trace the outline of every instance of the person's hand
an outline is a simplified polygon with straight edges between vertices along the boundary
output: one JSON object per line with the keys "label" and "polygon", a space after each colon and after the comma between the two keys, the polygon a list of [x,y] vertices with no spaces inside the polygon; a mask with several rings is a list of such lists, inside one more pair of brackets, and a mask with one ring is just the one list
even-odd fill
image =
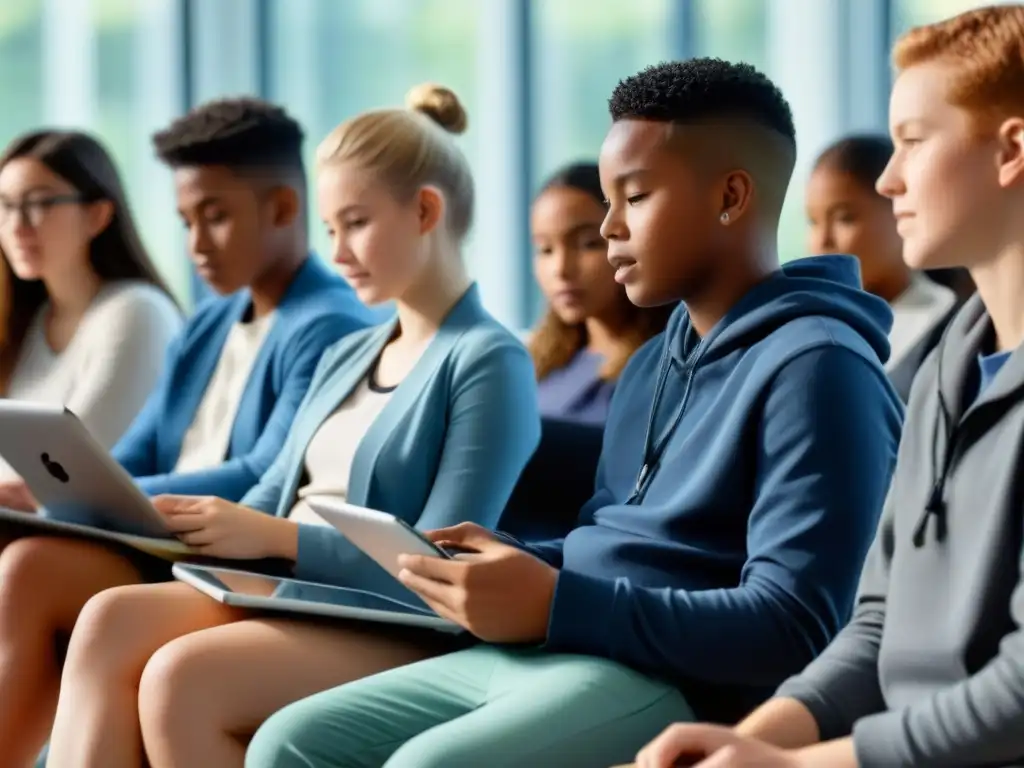
{"label": "person's hand", "polygon": [[296,559],[298,528],[294,523],[215,497],[198,497],[166,495],[153,498],[153,505],[164,518],[169,530],[181,541],[203,555],[231,559],[258,559],[272,557]]}
{"label": "person's hand", "polygon": [[400,581],[417,594],[439,615],[460,625],[482,640],[493,642],[535,642],[544,640],[547,635],[550,607],[558,574],[556,570],[530,554],[501,542],[484,528],[473,524],[463,524],[455,527],[427,533],[428,538],[438,545],[455,547],[465,552],[452,559],[403,554],[398,561],[403,570],[399,574]]}
{"label": "person's hand", "polygon": [[26,483],[21,478],[0,482],[0,507],[4,507],[15,511],[32,512],[36,511],[39,505],[37,501],[31,493]]}
{"label": "person's hand", "polygon": [[699,724],[677,724],[671,726],[644,748],[637,756],[635,768],[673,768],[677,766],[697,766],[701,768],[808,768],[800,759],[797,752],[783,750],[760,741],[737,735],[731,728]]}

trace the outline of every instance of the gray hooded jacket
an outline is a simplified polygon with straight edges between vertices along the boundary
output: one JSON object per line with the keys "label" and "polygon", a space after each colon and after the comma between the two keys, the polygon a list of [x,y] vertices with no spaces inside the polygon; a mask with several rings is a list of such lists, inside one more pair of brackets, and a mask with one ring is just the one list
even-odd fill
{"label": "gray hooded jacket", "polygon": [[1024,348],[1016,350],[976,400],[972,400],[978,376],[978,357],[993,329],[979,297],[972,298],[955,317],[938,348],[923,365],[913,387],[895,472],[876,539],[866,561],[853,620],[815,662],[780,688],[777,695],[798,699],[813,712],[824,740],[853,734],[860,768],[1007,766],[1024,764],[1024,582],[1022,578],[1022,533],[1024,506]]}

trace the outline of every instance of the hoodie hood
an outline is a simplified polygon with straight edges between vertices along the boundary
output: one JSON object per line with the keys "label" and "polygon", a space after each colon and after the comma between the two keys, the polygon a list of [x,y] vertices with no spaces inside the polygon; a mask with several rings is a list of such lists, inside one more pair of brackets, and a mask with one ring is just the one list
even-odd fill
{"label": "hoodie hood", "polygon": [[703,363],[710,362],[740,348],[748,347],[788,323],[799,318],[818,316],[842,321],[864,339],[883,365],[889,359],[890,349],[888,335],[893,325],[893,314],[886,301],[861,289],[859,262],[853,256],[829,255],[806,258],[790,262],[747,293],[711,331],[702,343],[690,326],[689,317],[684,305],[674,312],[668,330],[671,352],[678,362],[684,362],[697,345],[701,346],[700,358]]}

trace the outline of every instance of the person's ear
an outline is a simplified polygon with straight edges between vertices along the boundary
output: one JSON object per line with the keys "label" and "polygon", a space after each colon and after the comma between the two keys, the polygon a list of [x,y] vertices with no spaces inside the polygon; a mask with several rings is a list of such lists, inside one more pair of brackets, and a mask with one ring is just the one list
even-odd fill
{"label": "person's ear", "polygon": [[432,232],[443,222],[445,213],[445,198],[439,189],[429,185],[423,187],[419,190],[415,201],[419,218],[419,229],[420,235],[426,235]]}
{"label": "person's ear", "polygon": [[1024,181],[1024,118],[1015,117],[1005,121],[1000,127],[999,132],[1000,151],[999,156],[999,182],[1002,187],[1009,187]]}
{"label": "person's ear", "polygon": [[86,211],[88,219],[88,228],[90,239],[94,238],[101,234],[111,223],[114,217],[115,211],[115,207],[113,202],[109,200],[100,200],[88,204]]}
{"label": "person's ear", "polygon": [[753,180],[748,172],[741,170],[735,170],[728,173],[721,183],[718,215],[721,225],[727,226],[739,220],[749,208],[753,197],[754,187]]}
{"label": "person's ear", "polygon": [[271,206],[271,220],[275,228],[285,228],[291,226],[302,213],[302,200],[298,191],[293,186],[281,185],[272,189],[269,198],[269,202]]}

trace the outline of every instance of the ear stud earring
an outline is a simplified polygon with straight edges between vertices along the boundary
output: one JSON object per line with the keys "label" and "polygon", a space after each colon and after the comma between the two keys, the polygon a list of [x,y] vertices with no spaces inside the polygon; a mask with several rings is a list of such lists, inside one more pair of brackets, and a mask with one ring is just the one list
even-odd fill
{"label": "ear stud earring", "polygon": [[720,214],[720,222],[723,224],[727,224],[730,219],[729,212],[725,211]]}

